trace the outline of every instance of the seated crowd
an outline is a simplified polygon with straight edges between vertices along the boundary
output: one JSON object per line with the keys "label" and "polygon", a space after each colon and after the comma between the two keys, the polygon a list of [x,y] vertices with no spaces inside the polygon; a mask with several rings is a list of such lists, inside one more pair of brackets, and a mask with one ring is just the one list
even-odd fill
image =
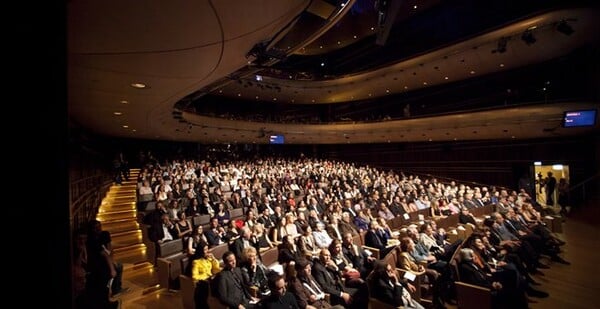
{"label": "seated crowd", "polygon": [[[539,208],[523,193],[469,186],[383,171],[370,167],[325,160],[302,160],[265,159],[248,162],[216,163],[204,161],[176,161],[145,167],[139,175],[139,196],[152,196],[140,199],[139,210],[145,210],[148,202],[156,202],[155,208],[146,212],[144,222],[149,226],[148,237],[158,245],[171,241],[182,241],[184,250],[191,261],[184,272],[196,282],[195,303],[197,308],[208,308],[209,293],[229,308],[367,308],[370,297],[394,306],[423,309],[422,299],[414,297],[416,287],[407,279],[397,276],[396,267],[423,277],[422,286],[428,287],[431,300],[427,307],[441,308],[457,299],[452,287],[456,277],[449,264],[460,246],[460,279],[469,283],[491,287],[506,304],[527,306],[527,297],[547,297],[546,293],[534,289],[535,281],[529,276],[548,266],[539,262],[540,255],[546,255],[560,263],[568,263],[558,256],[562,243],[543,224]],[[449,216],[457,216],[461,224],[472,225],[477,237],[469,238],[467,246],[461,239],[450,242],[444,227],[436,227],[436,221]],[[389,225],[396,217],[405,217],[418,211],[426,211],[426,217],[400,230],[394,230]],[[469,212],[492,203],[497,212],[485,220],[476,218]],[[278,250],[277,267],[263,264],[261,254],[267,250]],[[221,256],[213,256],[210,250],[226,243],[229,249]],[[207,224],[194,226],[192,218],[201,216],[211,217]],[[393,266],[383,261],[390,254],[398,254]],[[238,208],[242,216],[231,215]]]}

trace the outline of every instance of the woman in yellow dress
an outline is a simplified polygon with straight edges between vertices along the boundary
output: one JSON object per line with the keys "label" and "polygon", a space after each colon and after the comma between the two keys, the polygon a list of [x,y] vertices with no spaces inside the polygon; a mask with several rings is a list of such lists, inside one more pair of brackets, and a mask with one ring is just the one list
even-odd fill
{"label": "woman in yellow dress", "polygon": [[209,308],[207,302],[209,294],[210,281],[221,269],[218,261],[209,250],[207,244],[201,241],[198,245],[193,256],[191,274],[196,285],[194,297],[196,308]]}

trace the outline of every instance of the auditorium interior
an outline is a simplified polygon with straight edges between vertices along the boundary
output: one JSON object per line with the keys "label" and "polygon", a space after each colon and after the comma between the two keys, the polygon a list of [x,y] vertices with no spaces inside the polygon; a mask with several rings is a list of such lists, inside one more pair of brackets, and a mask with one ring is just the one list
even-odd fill
{"label": "auditorium interior", "polygon": [[[303,308],[325,302],[347,308],[415,308],[381,299],[375,288],[378,261],[392,266],[399,285],[423,308],[591,308],[597,304],[600,253],[600,125],[600,6],[596,1],[432,0],[334,0],[160,1],[141,4],[133,1],[75,1],[66,2],[67,195],[69,210],[64,229],[53,230],[53,239],[65,239],[66,254],[52,256],[61,266],[51,270],[62,284],[54,284],[55,293],[68,295],[64,308],[228,308],[227,296],[219,295],[225,271],[200,281],[196,277],[197,246],[207,247],[224,269],[226,251],[234,252],[240,270],[248,264],[246,230],[269,240],[256,251],[270,285],[283,277],[289,296]],[[335,251],[334,241],[347,245],[339,230],[346,216],[353,243],[366,250],[370,265],[349,265],[344,252],[331,261],[343,263],[325,269],[323,252]],[[342,297],[328,292],[322,301],[301,295],[320,294],[298,282],[306,259],[320,288],[336,290],[321,281],[319,266],[338,276]],[[476,243],[485,237],[496,256],[487,266],[486,286],[467,280],[467,266],[483,259]],[[419,272],[402,263],[416,245],[427,243],[427,227],[434,227],[436,237],[442,234],[437,246],[421,245],[434,260],[417,261]],[[244,284],[241,299],[261,299],[249,308],[278,308],[273,285],[262,295]],[[390,231],[381,249],[371,243],[371,222],[378,222]],[[287,261],[282,252],[294,251],[307,239],[317,239],[316,249]],[[207,239],[213,217],[224,231],[215,244]],[[504,240],[512,226],[498,232],[498,245],[491,242],[498,225],[519,224],[509,233],[519,240]],[[98,221],[108,236],[108,242],[89,227]],[[518,284],[495,285],[514,273]],[[367,269],[354,279],[346,270]],[[206,304],[200,302],[199,290],[206,290]],[[468,252],[475,252],[476,259],[469,262]],[[244,253],[236,251],[239,239]]]}

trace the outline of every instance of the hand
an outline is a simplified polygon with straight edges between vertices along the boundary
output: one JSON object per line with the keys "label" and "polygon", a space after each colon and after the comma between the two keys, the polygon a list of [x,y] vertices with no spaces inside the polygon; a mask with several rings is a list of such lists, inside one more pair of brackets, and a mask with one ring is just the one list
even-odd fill
{"label": "hand", "polygon": [[238,309],[246,309],[244,308],[246,307],[241,304],[239,304],[238,307]]}
{"label": "hand", "polygon": [[316,301],[317,299],[316,295],[312,295],[312,293],[309,298],[309,299],[311,303]]}
{"label": "hand", "polygon": [[492,285],[493,288],[497,290],[503,289],[502,288],[502,284],[498,282],[493,282]]}
{"label": "hand", "polygon": [[351,298],[350,294],[344,292],[343,291],[341,296],[342,298],[345,302],[345,303],[349,304],[351,302]]}
{"label": "hand", "polygon": [[421,272],[425,270],[423,266],[424,265],[418,265],[418,271]]}

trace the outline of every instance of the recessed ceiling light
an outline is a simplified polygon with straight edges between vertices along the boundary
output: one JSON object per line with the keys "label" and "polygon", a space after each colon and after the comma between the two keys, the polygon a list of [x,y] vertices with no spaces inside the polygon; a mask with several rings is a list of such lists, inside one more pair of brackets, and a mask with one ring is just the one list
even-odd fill
{"label": "recessed ceiling light", "polygon": [[256,99],[259,99],[259,96],[255,96]]}
{"label": "recessed ceiling light", "polygon": [[273,98],[273,101],[277,101],[277,98]]}
{"label": "recessed ceiling light", "polygon": [[122,114],[123,113],[119,111],[116,111],[112,113],[117,116],[121,116]]}
{"label": "recessed ceiling light", "polygon": [[134,88],[141,89],[143,89],[147,87],[145,84],[141,83],[131,83],[130,86]]}
{"label": "recessed ceiling light", "polygon": [[502,63],[498,66],[502,67],[506,66]]}
{"label": "recessed ceiling light", "polygon": [[241,95],[241,93],[238,93],[237,96],[240,97]]}
{"label": "recessed ceiling light", "polygon": [[390,90],[388,89],[386,89],[386,93],[390,93]]}
{"label": "recessed ceiling light", "polygon": [[470,71],[470,74],[475,74],[475,71],[471,70],[473,71]]}
{"label": "recessed ceiling light", "polygon": [[132,132],[137,132],[137,130],[136,129],[132,129]]}
{"label": "recessed ceiling light", "polygon": [[404,89],[408,89],[408,86],[404,86]]}
{"label": "recessed ceiling light", "polygon": [[223,90],[221,89],[220,88],[219,93],[223,93]]}
{"label": "recessed ceiling light", "polygon": [[337,41],[337,44],[340,45],[341,43],[341,41]]}
{"label": "recessed ceiling light", "polygon": [[372,32],[373,31],[376,29],[373,27],[370,28]]}
{"label": "recessed ceiling light", "polygon": [[290,101],[293,103],[296,101],[293,99]]}
{"label": "recessed ceiling light", "polygon": [[445,76],[444,79],[447,80],[450,78],[447,76]]}
{"label": "recessed ceiling light", "polygon": [[370,93],[367,95],[370,97],[373,95]]}
{"label": "recessed ceiling light", "polygon": [[129,128],[129,126],[127,125],[122,125],[123,128]]}
{"label": "recessed ceiling light", "polygon": [[125,100],[121,100],[120,103],[123,104],[129,104],[129,101]]}
{"label": "recessed ceiling light", "polygon": [[315,101],[315,99],[310,100],[314,103]]}
{"label": "recessed ceiling light", "polygon": [[352,37],[355,39],[357,39],[357,36],[355,35]]}
{"label": "recessed ceiling light", "polygon": [[423,82],[423,85],[427,85],[428,83],[427,82]]}
{"label": "recessed ceiling light", "polygon": [[318,47],[321,49],[324,47],[322,45]]}
{"label": "recessed ceiling light", "polygon": [[414,4],[413,9],[417,9],[418,7],[419,6],[415,5]]}

